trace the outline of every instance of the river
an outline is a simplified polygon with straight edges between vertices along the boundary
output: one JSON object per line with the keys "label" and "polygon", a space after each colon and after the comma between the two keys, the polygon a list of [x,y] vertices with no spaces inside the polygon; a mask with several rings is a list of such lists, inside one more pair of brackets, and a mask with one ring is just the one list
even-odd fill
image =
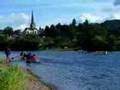
{"label": "river", "polygon": [[[38,76],[43,80],[48,83],[50,83],[56,86],[58,90],[120,90],[120,52],[110,52],[106,55],[98,55],[94,53],[79,52],[71,51],[39,51],[35,52],[31,52],[37,54],[40,58],[40,64],[31,64],[31,66],[29,67],[32,71],[32,72]],[[26,68],[27,67],[25,63],[23,62],[15,61],[13,63]],[[19,52],[13,52],[12,56],[17,56]],[[3,55],[2,51],[0,54],[1,55]]]}

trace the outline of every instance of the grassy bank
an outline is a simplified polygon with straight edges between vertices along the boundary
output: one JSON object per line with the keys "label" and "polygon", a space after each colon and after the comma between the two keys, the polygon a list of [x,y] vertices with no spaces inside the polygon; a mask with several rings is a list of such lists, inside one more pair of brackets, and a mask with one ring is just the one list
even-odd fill
{"label": "grassy bank", "polygon": [[0,90],[26,90],[26,86],[28,85],[26,85],[28,80],[28,76],[27,73],[26,73],[21,69],[16,66],[8,66],[2,63],[0,63]]}
{"label": "grassy bank", "polygon": [[0,59],[0,90],[54,90],[52,86],[46,84],[42,81],[39,80],[38,77],[37,77],[32,73],[30,73],[32,72],[21,68],[17,66],[8,65],[4,64],[3,60]]}

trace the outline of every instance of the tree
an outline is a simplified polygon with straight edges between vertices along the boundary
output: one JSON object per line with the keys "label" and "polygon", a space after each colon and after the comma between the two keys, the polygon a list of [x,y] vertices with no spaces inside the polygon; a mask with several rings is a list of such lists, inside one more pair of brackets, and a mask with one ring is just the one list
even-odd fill
{"label": "tree", "polygon": [[89,20],[88,22],[87,18],[83,24],[85,25],[89,25]]}
{"label": "tree", "polygon": [[74,18],[72,22],[69,26],[69,32],[70,38],[71,40],[76,38],[77,29],[76,24],[76,20]]}
{"label": "tree", "polygon": [[3,33],[9,35],[10,37],[13,33],[13,28],[9,26],[8,26],[4,28]]}
{"label": "tree", "polygon": [[76,19],[73,19],[72,21],[72,25],[75,27],[77,23],[76,24]]}
{"label": "tree", "polygon": [[17,29],[19,30],[15,30],[13,33],[16,35],[20,35],[21,34],[21,30]]}

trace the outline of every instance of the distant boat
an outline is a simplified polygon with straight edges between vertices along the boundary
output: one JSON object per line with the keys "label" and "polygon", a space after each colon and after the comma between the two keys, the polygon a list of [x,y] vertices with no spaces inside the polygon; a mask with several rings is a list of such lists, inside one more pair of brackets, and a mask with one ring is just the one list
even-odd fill
{"label": "distant boat", "polygon": [[108,53],[108,51],[97,51],[95,52],[94,53],[94,54],[101,55],[107,55]]}
{"label": "distant boat", "polygon": [[105,55],[109,54],[108,53],[108,51],[105,51]]}

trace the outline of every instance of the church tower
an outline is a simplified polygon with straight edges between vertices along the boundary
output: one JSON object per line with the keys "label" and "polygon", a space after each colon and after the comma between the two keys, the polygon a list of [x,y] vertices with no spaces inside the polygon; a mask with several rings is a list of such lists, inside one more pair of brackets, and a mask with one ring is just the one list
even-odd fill
{"label": "church tower", "polygon": [[33,10],[31,14],[31,19],[30,26],[26,28],[25,27],[24,33],[27,34],[38,34],[38,29],[36,28],[36,24],[35,24]]}

